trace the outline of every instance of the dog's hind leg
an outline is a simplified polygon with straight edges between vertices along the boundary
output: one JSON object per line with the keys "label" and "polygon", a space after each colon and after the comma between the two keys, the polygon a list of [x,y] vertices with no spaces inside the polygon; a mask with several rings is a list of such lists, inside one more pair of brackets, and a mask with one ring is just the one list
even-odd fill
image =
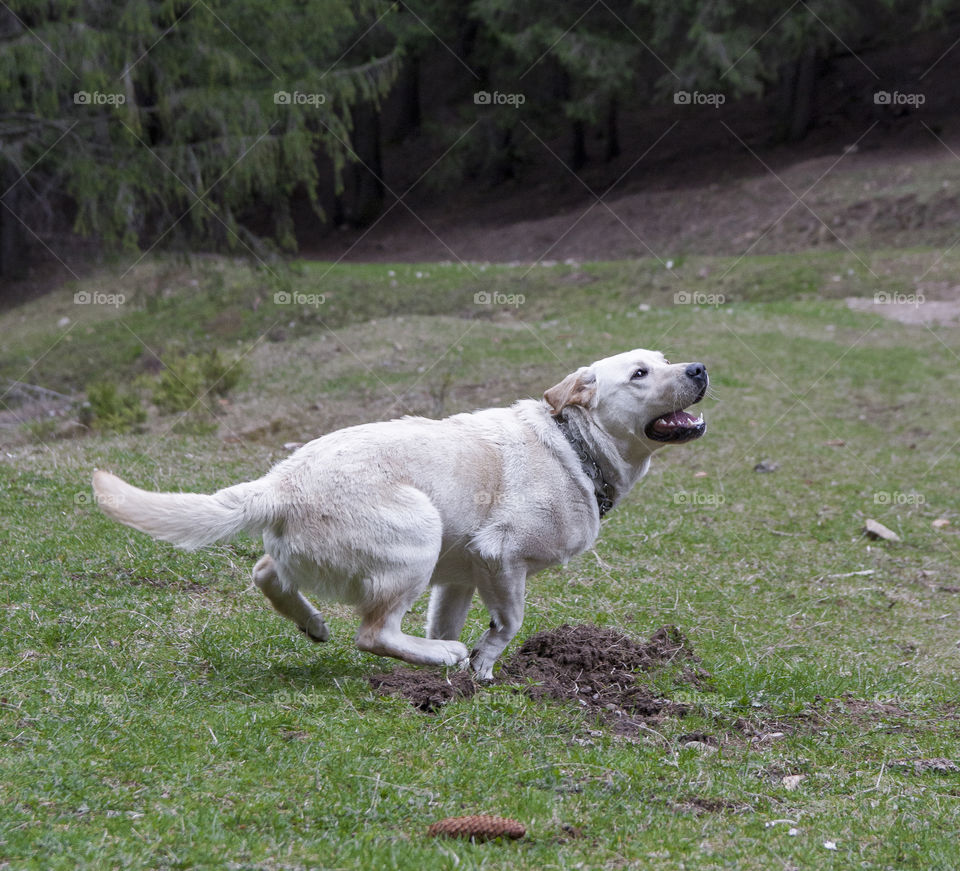
{"label": "dog's hind leg", "polygon": [[329,630],[322,615],[299,591],[285,587],[277,572],[275,562],[270,555],[266,554],[256,564],[253,571],[253,581],[264,594],[277,612],[294,623],[312,642],[323,642],[329,638]]}
{"label": "dog's hind leg", "polygon": [[379,531],[375,553],[370,553],[363,561],[369,571],[363,583],[363,599],[356,604],[362,620],[356,636],[356,644],[362,650],[385,656],[390,656],[415,664],[449,666],[467,662],[466,646],[456,640],[418,637],[405,634],[401,628],[402,618],[421,594],[426,590],[434,573],[441,550],[443,525],[440,515],[425,493],[406,487],[390,502],[384,501],[379,510],[375,526]]}
{"label": "dog's hind leg", "polygon": [[427,573],[422,583],[405,584],[395,599],[389,603],[383,603],[363,613],[362,621],[356,636],[356,643],[359,649],[380,655],[394,657],[413,664],[451,666],[466,663],[468,655],[467,648],[460,641],[422,638],[402,633],[401,622],[404,615],[425,589],[429,578]]}

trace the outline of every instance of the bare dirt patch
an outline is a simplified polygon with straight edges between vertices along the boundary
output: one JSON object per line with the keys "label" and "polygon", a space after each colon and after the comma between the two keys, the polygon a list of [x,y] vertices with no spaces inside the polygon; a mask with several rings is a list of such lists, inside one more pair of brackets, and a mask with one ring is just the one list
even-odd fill
{"label": "bare dirt patch", "polygon": [[857,721],[873,723],[906,720],[912,715],[895,702],[859,699],[849,695],[845,695],[836,701],[835,706],[839,708],[843,714]]}
{"label": "bare dirt patch", "polygon": [[736,813],[751,812],[754,808],[743,802],[738,802],[720,798],[713,798],[694,796],[673,805],[677,810],[682,812],[705,813],[719,813],[727,811]]}
{"label": "bare dirt patch", "polygon": [[923,758],[900,760],[892,763],[892,767],[900,768],[909,773],[922,774],[930,772],[941,774],[952,774],[960,771],[960,767],[950,758]]}
{"label": "bare dirt patch", "polygon": [[216,593],[220,592],[204,584],[177,578],[171,579],[142,576],[129,578],[128,583],[133,586],[145,586],[157,589],[167,589],[179,592],[183,592],[203,594]]}
{"label": "bare dirt patch", "polygon": [[231,595],[205,584],[174,577],[168,578],[161,578],[143,575],[135,575],[129,572],[121,571],[114,574],[99,572],[73,572],[70,576],[73,581],[89,581],[95,579],[105,579],[112,583],[123,583],[136,587],[143,586],[155,589],[165,589],[177,592],[193,593],[203,595],[215,594],[220,595]]}
{"label": "bare dirt patch", "polygon": [[952,289],[958,296],[954,299],[921,299],[917,294],[905,295],[905,301],[896,301],[877,303],[873,298],[861,297],[848,297],[845,302],[851,310],[869,313],[908,325],[931,326],[953,326],[960,323],[960,285]]}
{"label": "bare dirt patch", "polygon": [[[642,678],[644,674],[680,664],[676,681],[700,687],[709,675],[698,667],[699,660],[680,631],[674,626],[661,627],[645,642],[637,641],[616,630],[589,625],[564,626],[532,635],[503,665],[493,682],[513,686],[535,699],[571,702],[584,709],[596,712],[619,734],[635,734],[647,721],[686,714],[687,706],[661,695]],[[391,672],[372,675],[368,680],[378,693],[399,695],[409,700],[419,711],[432,712],[455,699],[471,697],[479,688],[470,674],[463,672],[447,677],[426,671],[400,667]]]}

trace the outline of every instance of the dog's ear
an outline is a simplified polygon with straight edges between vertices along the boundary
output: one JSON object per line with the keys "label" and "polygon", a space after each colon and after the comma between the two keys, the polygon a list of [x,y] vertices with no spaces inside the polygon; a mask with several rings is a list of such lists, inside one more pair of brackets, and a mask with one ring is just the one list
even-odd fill
{"label": "dog's ear", "polygon": [[543,397],[550,407],[552,415],[557,416],[566,406],[577,405],[592,409],[596,404],[597,382],[596,375],[587,367],[583,367],[564,378],[561,382],[545,391]]}

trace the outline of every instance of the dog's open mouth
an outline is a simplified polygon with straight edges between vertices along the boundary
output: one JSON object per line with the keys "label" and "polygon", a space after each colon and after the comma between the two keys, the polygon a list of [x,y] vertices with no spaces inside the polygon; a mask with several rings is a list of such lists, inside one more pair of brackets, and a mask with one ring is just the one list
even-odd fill
{"label": "dog's open mouth", "polygon": [[645,426],[645,435],[649,438],[657,441],[670,442],[685,442],[701,437],[705,431],[706,427],[702,414],[695,418],[688,412],[681,410],[677,410],[657,418]]}

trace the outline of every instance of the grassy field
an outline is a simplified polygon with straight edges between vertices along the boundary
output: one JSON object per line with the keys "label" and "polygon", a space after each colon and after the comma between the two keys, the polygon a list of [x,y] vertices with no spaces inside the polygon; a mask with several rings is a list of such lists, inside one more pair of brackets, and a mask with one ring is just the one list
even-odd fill
{"label": "grassy field", "polygon": [[[78,396],[95,380],[142,386],[158,359],[215,348],[239,362],[240,381],[200,429],[151,407],[138,432],[62,437],[59,419],[0,430],[0,522],[6,551],[0,574],[4,631],[0,637],[0,868],[376,868],[953,869],[960,865],[960,733],[957,414],[959,328],[900,324],[875,311],[850,311],[842,298],[910,291],[957,274],[960,254],[892,251],[720,258],[522,267],[297,265],[282,271],[254,271],[228,260],[146,261],[122,280],[111,270],[0,317],[0,375]],[[593,623],[643,639],[664,623],[678,625],[710,678],[692,686],[671,670],[642,676],[653,689],[687,707],[626,737],[580,707],[532,700],[513,686],[494,685],[429,715],[372,690],[367,677],[393,665],[352,647],[356,620],[345,607],[325,606],[332,640],[314,647],[275,614],[249,581],[259,544],[249,539],[187,555],[106,520],[89,498],[92,468],[108,468],[144,487],[206,491],[261,474],[298,442],[346,424],[409,413],[446,414],[538,394],[576,366],[638,345],[709,365],[715,396],[704,403],[709,430],[702,441],[661,451],[644,483],[606,520],[596,550],[531,582],[525,626],[506,657],[530,634],[566,623]],[[515,816],[529,828],[521,842],[477,844],[428,839],[425,828],[441,817],[476,812]],[[900,542],[875,541],[863,533],[869,517],[897,532]],[[463,637],[477,638],[487,620],[475,605]],[[408,618],[411,631],[422,632],[423,601]]]}

